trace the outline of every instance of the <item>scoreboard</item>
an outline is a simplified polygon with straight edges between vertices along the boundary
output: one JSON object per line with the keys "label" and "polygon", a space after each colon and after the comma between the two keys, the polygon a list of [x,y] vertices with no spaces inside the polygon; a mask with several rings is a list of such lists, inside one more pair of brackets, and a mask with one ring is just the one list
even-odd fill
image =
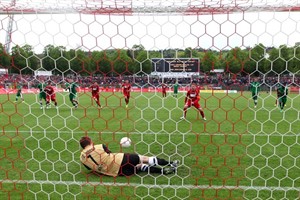
{"label": "scoreboard", "polygon": [[191,72],[195,73],[196,72],[200,72],[200,63],[199,58],[152,58],[152,71],[159,72]]}

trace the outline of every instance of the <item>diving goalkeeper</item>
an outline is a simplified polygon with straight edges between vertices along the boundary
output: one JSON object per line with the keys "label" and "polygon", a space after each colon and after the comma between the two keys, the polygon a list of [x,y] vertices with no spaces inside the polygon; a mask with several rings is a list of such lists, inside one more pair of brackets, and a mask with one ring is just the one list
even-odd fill
{"label": "diving goalkeeper", "polygon": [[[80,159],[81,163],[89,170],[91,170],[96,173],[115,177],[118,176],[130,176],[136,174],[140,172],[147,172],[151,173],[166,174],[164,175],[175,173],[176,169],[178,165],[179,161],[176,160],[172,162],[169,162],[164,159],[158,158],[154,156],[152,157],[144,156],[133,153],[113,153],[103,144],[99,144],[95,145],[89,137],[82,137],[80,140],[80,144],[83,149],[81,152]],[[158,167],[156,166],[165,166],[164,168]]]}

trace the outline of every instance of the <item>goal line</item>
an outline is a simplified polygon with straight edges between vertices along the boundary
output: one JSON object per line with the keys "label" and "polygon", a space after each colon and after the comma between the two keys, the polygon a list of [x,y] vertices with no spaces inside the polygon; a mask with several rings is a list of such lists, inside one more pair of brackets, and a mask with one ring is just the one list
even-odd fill
{"label": "goal line", "polygon": [[158,184],[148,184],[142,183],[144,184],[132,183],[128,184],[128,183],[106,182],[94,182],[72,181],[55,181],[35,180],[5,180],[0,182],[5,183],[10,184],[8,183],[17,184],[39,184],[46,185],[44,184],[55,185],[83,185],[88,183],[93,185],[110,186],[118,186],[116,187],[125,186],[129,186],[136,187],[141,186],[149,188],[172,188],[179,189],[177,188],[196,189],[211,189],[215,190],[226,189],[236,190],[240,189],[242,190],[273,191],[300,191],[300,187],[285,187],[263,186],[245,186],[241,185],[239,186],[217,185],[180,185]]}

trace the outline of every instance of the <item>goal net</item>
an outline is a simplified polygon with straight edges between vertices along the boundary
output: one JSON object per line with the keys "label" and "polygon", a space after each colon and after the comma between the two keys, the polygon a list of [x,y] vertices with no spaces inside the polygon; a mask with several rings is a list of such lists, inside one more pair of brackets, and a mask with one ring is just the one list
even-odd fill
{"label": "goal net", "polygon": [[[300,97],[300,2],[296,0],[279,0],[275,1],[261,0],[135,0],[0,0],[0,67],[5,73],[0,73],[0,199],[250,199],[299,199],[300,185],[300,159],[299,155],[300,137],[299,113]],[[175,172],[167,175],[141,172],[131,176],[107,176],[93,173],[81,164],[79,139],[84,136],[89,136],[95,144],[104,144],[113,152],[136,153],[147,156],[156,156],[170,162],[177,159],[180,163]],[[48,105],[40,91],[43,85],[52,85],[57,98]],[[130,101],[124,100],[122,85],[128,81],[131,85]],[[96,82],[100,87],[100,102],[92,98],[91,87]],[[200,94],[200,110],[196,101],[191,102],[194,87]],[[119,142],[122,137],[129,137],[132,142],[130,147],[122,147]],[[183,119],[185,106],[191,106]],[[71,88],[76,86],[77,96]]]}

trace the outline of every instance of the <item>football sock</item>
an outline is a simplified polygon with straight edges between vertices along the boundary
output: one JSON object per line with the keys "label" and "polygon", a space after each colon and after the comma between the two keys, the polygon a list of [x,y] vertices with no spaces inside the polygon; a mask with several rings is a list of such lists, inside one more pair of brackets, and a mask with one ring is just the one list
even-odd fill
{"label": "football sock", "polygon": [[204,117],[205,119],[204,112],[200,110],[201,111],[199,111],[203,119]]}
{"label": "football sock", "polygon": [[183,117],[185,118],[186,117],[187,109],[188,108],[184,108],[184,112]]}
{"label": "football sock", "polygon": [[156,157],[149,157],[149,161],[148,162],[150,166],[154,166],[158,165],[158,161]]}
{"label": "football sock", "polygon": [[142,165],[140,170],[144,172],[149,171],[151,173],[161,173],[162,171],[162,169],[157,167],[152,167],[154,166],[150,167],[149,165],[145,164]]}
{"label": "football sock", "polygon": [[154,157],[149,157],[149,161],[148,162],[150,166],[162,165],[161,166],[167,165],[170,163],[164,159],[159,158],[152,156]]}

